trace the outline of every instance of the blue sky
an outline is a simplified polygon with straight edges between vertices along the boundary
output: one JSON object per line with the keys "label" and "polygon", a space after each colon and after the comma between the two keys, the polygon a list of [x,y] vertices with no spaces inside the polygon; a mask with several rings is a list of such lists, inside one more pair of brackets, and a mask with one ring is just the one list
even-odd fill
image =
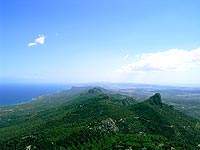
{"label": "blue sky", "polygon": [[157,84],[190,85],[200,85],[200,79],[198,76],[200,73],[200,18],[199,0],[100,0],[21,0],[0,0],[0,17],[1,21],[0,25],[0,82],[36,82],[53,83],[96,82],[132,82]]}

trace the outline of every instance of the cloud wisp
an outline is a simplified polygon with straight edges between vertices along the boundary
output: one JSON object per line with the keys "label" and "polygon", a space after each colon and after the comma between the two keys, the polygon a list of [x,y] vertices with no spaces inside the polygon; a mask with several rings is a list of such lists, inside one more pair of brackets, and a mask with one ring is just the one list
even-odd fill
{"label": "cloud wisp", "polygon": [[35,41],[27,44],[27,46],[34,46],[39,44],[42,45],[45,43],[45,37],[42,33],[40,36],[39,34],[39,37],[35,39]]}
{"label": "cloud wisp", "polygon": [[167,71],[171,70],[176,71],[186,71],[196,67],[200,66],[200,48],[193,50],[172,49],[166,51],[160,52],[143,54],[138,56],[139,60],[123,66],[119,69],[119,72],[138,72],[157,71]]}
{"label": "cloud wisp", "polygon": [[129,55],[130,54],[126,54],[123,58],[124,60],[128,59]]}

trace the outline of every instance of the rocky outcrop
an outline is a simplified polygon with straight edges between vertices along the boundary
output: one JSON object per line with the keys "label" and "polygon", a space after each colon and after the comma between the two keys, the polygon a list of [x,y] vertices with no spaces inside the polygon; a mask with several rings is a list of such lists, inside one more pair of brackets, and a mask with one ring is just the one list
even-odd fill
{"label": "rocky outcrop", "polygon": [[100,124],[100,125],[96,128],[102,132],[113,133],[115,133],[119,131],[119,129],[116,125],[114,120],[111,118],[109,118],[105,120],[102,120]]}
{"label": "rocky outcrop", "polygon": [[151,104],[153,105],[157,105],[161,106],[162,104],[161,96],[160,93],[157,93],[155,94],[149,98]]}

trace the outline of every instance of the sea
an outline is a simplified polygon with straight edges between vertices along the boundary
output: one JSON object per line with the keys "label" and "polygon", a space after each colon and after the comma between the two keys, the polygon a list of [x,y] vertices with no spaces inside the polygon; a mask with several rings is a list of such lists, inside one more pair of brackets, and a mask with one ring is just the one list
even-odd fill
{"label": "sea", "polygon": [[31,101],[38,96],[48,94],[58,93],[57,92],[69,89],[72,86],[70,85],[51,84],[32,84],[6,83],[2,83],[4,84],[0,84],[0,106],[9,106],[16,105],[23,102],[29,102]]}

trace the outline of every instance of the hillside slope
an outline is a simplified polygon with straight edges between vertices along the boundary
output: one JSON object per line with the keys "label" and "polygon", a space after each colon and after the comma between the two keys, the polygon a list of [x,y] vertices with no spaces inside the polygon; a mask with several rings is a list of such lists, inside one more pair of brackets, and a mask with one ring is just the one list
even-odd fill
{"label": "hillside slope", "polygon": [[[137,102],[132,98],[127,96],[116,94],[107,94],[98,88],[79,90],[73,88],[73,92],[66,94],[49,95],[43,99],[37,100],[37,108],[32,104],[26,104],[33,107],[31,111],[26,109],[21,115],[13,112],[1,114],[0,125],[0,145],[1,149],[174,149],[198,149],[200,142],[200,122],[193,118],[187,116],[162,102],[161,95],[157,93],[148,99],[142,102]],[[18,106],[9,109],[15,110]],[[44,104],[50,104],[49,107]]]}

